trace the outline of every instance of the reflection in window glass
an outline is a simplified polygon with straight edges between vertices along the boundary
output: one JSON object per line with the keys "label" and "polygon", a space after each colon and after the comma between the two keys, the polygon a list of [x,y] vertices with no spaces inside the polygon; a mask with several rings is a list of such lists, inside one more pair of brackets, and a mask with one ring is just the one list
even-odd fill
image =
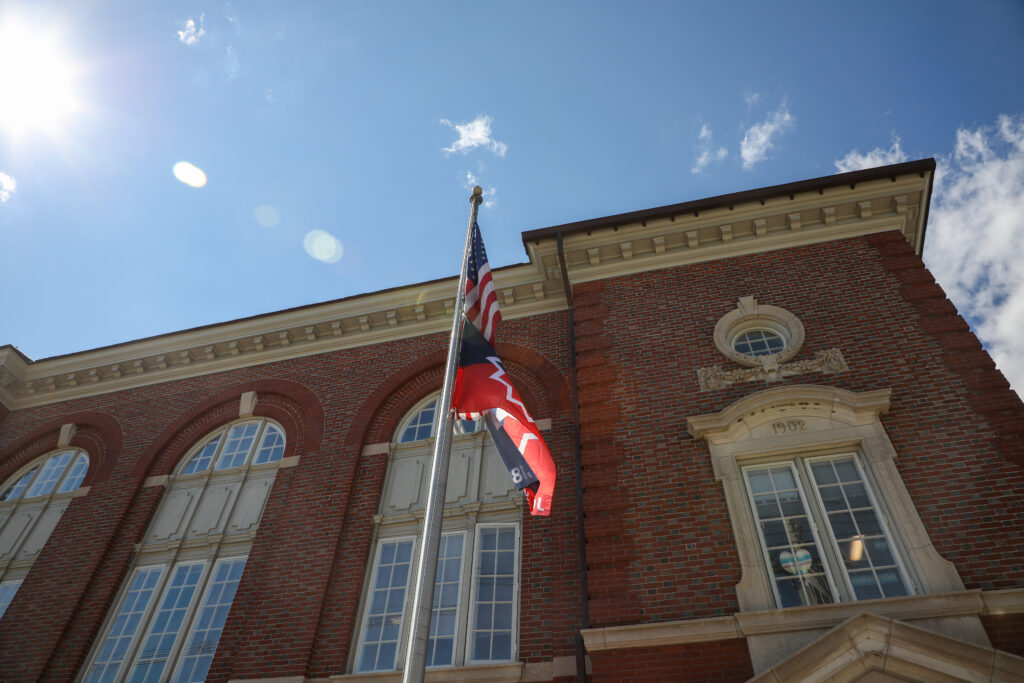
{"label": "reflection in window glass", "polygon": [[733,344],[733,348],[740,353],[752,356],[761,356],[774,354],[783,350],[787,344],[779,334],[770,330],[759,329],[747,332],[737,337]]}
{"label": "reflection in window glass", "polygon": [[369,603],[364,628],[357,672],[393,670],[398,646],[413,546],[413,540],[382,541],[379,546],[379,554],[372,587],[368,597]]}
{"label": "reflection in window glass", "polygon": [[244,464],[254,442],[260,423],[245,423],[233,426],[229,432],[217,463],[215,469],[220,470],[234,468]]}
{"label": "reflection in window glass", "polygon": [[38,471],[38,466],[26,473],[21,477],[12,485],[8,487],[0,497],[0,501],[14,500],[20,497]]}
{"label": "reflection in window glass", "polygon": [[773,581],[782,607],[831,603],[836,599],[831,590],[818,543],[791,463],[744,470],[751,496],[764,552],[768,560]]}
{"label": "reflection in window glass", "polygon": [[137,657],[129,679],[129,683],[142,683],[148,681],[159,681],[192,600],[203,571],[204,565],[193,563],[176,567],[163,594],[163,598],[150,626]]}
{"label": "reflection in window glass", "polygon": [[246,557],[239,557],[219,561],[216,565],[201,606],[195,618],[186,644],[181,656],[181,663],[174,679],[175,683],[200,683],[205,680],[215,653],[246,563]]}
{"label": "reflection in window glass", "polygon": [[453,664],[463,550],[463,536],[459,534],[442,535],[439,549],[429,638],[426,661],[428,666],[448,666]]}
{"label": "reflection in window glass", "polygon": [[185,464],[180,471],[182,475],[204,472],[210,469],[212,464],[215,470],[223,470],[241,467],[250,462],[255,466],[278,461],[282,458],[285,448],[285,435],[281,428],[265,420],[257,420],[233,424],[221,430],[206,442]]}
{"label": "reflection in window glass", "polygon": [[[414,413],[404,424],[400,431],[398,443],[408,443],[431,438],[434,434],[434,428],[438,397],[434,399]],[[482,420],[456,420],[453,427],[453,434],[457,435],[474,433],[482,428]]]}
{"label": "reflection in window glass", "polygon": [[162,567],[146,567],[137,571],[117,613],[100,648],[95,660],[86,677],[87,683],[97,683],[114,680],[141,622],[162,573]]}
{"label": "reflection in window glass", "polygon": [[220,442],[220,437],[219,435],[207,444],[187,463],[186,467],[182,470],[182,474],[189,474],[197,472],[204,471],[209,468],[212,458],[218,447]]}
{"label": "reflection in window glass", "polygon": [[480,528],[476,568],[475,597],[473,607],[473,625],[470,645],[472,652],[470,660],[507,661],[512,658],[512,634],[515,612],[514,593],[516,570],[516,528],[505,527],[484,527]]}
{"label": "reflection in window glass", "polygon": [[285,444],[285,440],[282,431],[273,425],[268,424],[265,429],[263,437],[256,455],[253,461],[254,464],[263,464],[280,460],[283,455]]}
{"label": "reflection in window glass", "polygon": [[89,462],[88,456],[84,453],[80,453],[75,460],[57,493],[65,493],[73,491],[79,488],[88,470]]}
{"label": "reflection in window glass", "polygon": [[883,528],[858,467],[851,456],[812,462],[810,467],[820,500],[828,521],[829,529],[857,600],[909,595],[909,588],[898,565],[888,537]]}
{"label": "reflection in window glass", "polygon": [[17,580],[0,583],[0,619],[3,616],[14,597],[22,582],[21,579]]}

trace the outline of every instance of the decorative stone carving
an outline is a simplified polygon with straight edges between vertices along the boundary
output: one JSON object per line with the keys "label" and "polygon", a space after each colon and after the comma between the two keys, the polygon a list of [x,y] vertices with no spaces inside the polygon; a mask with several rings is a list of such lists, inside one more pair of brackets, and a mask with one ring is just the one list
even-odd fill
{"label": "decorative stone carving", "polygon": [[815,372],[826,374],[836,374],[850,370],[839,349],[832,348],[818,351],[813,358],[786,363],[779,363],[776,356],[762,357],[761,367],[751,367],[726,370],[719,366],[698,369],[697,373],[701,391],[712,391],[724,389],[734,384],[763,380],[767,382],[776,381],[785,377]]}

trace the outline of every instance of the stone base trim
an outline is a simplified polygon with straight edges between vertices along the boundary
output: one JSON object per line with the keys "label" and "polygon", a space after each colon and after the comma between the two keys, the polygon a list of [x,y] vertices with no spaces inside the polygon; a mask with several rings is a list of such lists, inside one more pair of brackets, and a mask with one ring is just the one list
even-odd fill
{"label": "stone base trim", "polygon": [[596,651],[705,642],[767,634],[827,628],[833,628],[845,621],[865,612],[901,620],[926,619],[956,616],[1024,613],[1024,587],[994,591],[974,590],[941,594],[921,595],[897,598],[738,613],[734,615],[701,619],[595,628],[582,631],[587,651]]}

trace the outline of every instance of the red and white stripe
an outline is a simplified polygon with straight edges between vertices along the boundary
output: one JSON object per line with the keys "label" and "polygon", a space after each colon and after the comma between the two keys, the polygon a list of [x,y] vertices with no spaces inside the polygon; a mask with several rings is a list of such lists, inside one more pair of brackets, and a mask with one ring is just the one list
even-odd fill
{"label": "red and white stripe", "polygon": [[489,266],[486,262],[478,266],[478,280],[475,284],[472,280],[467,279],[464,303],[464,309],[466,317],[481,333],[488,342],[493,346],[496,327],[501,320],[497,297],[494,285],[492,281]]}

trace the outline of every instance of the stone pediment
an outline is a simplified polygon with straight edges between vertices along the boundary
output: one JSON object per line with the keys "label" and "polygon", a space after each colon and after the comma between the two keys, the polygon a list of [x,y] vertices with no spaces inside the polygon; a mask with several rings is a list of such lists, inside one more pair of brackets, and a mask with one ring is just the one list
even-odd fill
{"label": "stone pediment", "polygon": [[864,612],[845,621],[776,665],[752,679],[751,683],[789,683],[823,681],[1024,681],[1024,659],[1002,651],[968,642],[890,618]]}

